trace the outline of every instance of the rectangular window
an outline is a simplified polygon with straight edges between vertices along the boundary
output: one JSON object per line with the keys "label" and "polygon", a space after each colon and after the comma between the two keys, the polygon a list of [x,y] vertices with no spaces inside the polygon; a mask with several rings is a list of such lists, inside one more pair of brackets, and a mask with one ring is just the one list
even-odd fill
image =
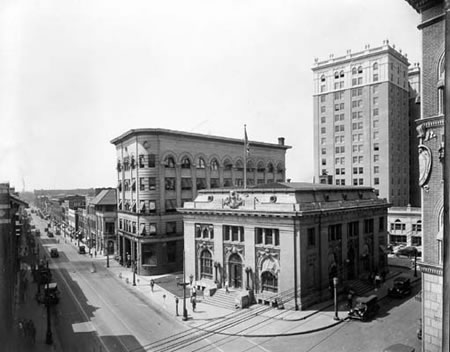
{"label": "rectangular window", "polygon": [[255,228],[255,244],[263,244],[263,229],[259,228]]}
{"label": "rectangular window", "polygon": [[374,145],[372,146],[374,146],[373,150],[375,151],[379,151],[379,143],[374,143]]}
{"label": "rectangular window", "polygon": [[316,239],[315,228],[308,228],[307,231],[307,243],[308,247],[315,247],[316,243]]}
{"label": "rectangular window", "polygon": [[377,105],[378,103],[378,97],[373,97],[373,105]]}
{"label": "rectangular window", "polygon": [[374,156],[374,162],[378,162],[379,160],[379,156],[380,155],[376,154]]}
{"label": "rectangular window", "polygon": [[376,82],[378,81],[378,74],[373,74],[373,81]]}
{"label": "rectangular window", "polygon": [[375,140],[379,138],[379,132],[378,131],[374,131],[373,134],[373,139],[375,139]]}
{"label": "rectangular window", "polygon": [[[210,179],[211,187],[212,188],[219,188],[220,186],[219,178],[212,178]],[[242,180],[243,179],[240,179],[241,183],[243,183]],[[236,179],[236,183],[238,180],[239,179]]]}
{"label": "rectangular window", "polygon": [[324,127],[321,128],[321,133],[324,134],[326,133],[326,128]]}
{"label": "rectangular window", "polygon": [[359,222],[357,221],[353,222],[348,223],[347,228],[348,233],[348,237],[358,237],[359,235]]}
{"label": "rectangular window", "polygon": [[364,181],[361,177],[359,180],[359,185],[363,185],[364,183]]}
{"label": "rectangular window", "polygon": [[359,167],[359,174],[363,174],[363,167]]}
{"label": "rectangular window", "polygon": [[326,143],[326,138],[321,138],[321,145],[327,144]]}
{"label": "rectangular window", "polygon": [[378,174],[379,172],[379,166],[374,166],[374,174]]}
{"label": "rectangular window", "polygon": [[149,154],[148,157],[148,167],[153,168],[155,167],[155,161],[156,157],[155,154]]}
{"label": "rectangular window", "polygon": [[166,225],[166,233],[169,234],[175,234],[176,232],[176,222],[174,221],[172,222],[167,222]]}
{"label": "rectangular window", "polygon": [[140,154],[138,157],[139,163],[139,168],[143,168],[145,167],[144,162],[144,155]]}
{"label": "rectangular window", "polygon": [[206,188],[206,179],[204,178],[197,178],[196,181],[197,190],[207,189]]}
{"label": "rectangular window", "polygon": [[373,233],[374,229],[374,220],[372,219],[365,219],[364,222],[364,234]]}
{"label": "rectangular window", "polygon": [[326,107],[325,106],[321,106],[321,113],[325,113],[326,111]]}
{"label": "rectangular window", "polygon": [[334,224],[336,225],[332,225],[328,226],[328,241],[330,242],[334,241],[338,241],[342,239],[342,224]]}
{"label": "rectangular window", "polygon": [[148,180],[149,186],[149,190],[155,190],[156,188],[156,178],[154,177],[149,177]]}
{"label": "rectangular window", "polygon": [[379,116],[379,110],[380,109],[377,108],[373,109],[373,116]]}
{"label": "rectangular window", "polygon": [[141,178],[140,177],[139,182],[140,191],[144,191],[145,189],[145,181],[144,183],[145,178]]}
{"label": "rectangular window", "polygon": [[176,212],[176,210],[177,204],[176,199],[166,199],[165,202],[165,208],[166,212]]}
{"label": "rectangular window", "polygon": [[181,178],[181,189],[184,190],[192,190],[192,179],[190,178],[183,178],[185,177]]}
{"label": "rectangular window", "polygon": [[374,183],[375,185],[379,185],[379,178],[377,177],[374,178]]}
{"label": "rectangular window", "polygon": [[326,165],[326,159],[322,159],[321,163],[322,165]]}
{"label": "rectangular window", "polygon": [[327,101],[326,100],[326,95],[321,95],[320,97],[320,101],[323,102]]}
{"label": "rectangular window", "polygon": [[165,180],[165,190],[174,191],[176,190],[176,179],[174,178],[170,178],[166,177]]}

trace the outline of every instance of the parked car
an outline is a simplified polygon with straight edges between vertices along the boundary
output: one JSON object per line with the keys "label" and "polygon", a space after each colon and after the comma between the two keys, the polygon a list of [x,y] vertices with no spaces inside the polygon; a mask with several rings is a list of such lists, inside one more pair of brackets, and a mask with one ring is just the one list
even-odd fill
{"label": "parked car", "polygon": [[423,319],[419,318],[417,324],[418,324],[417,331],[417,338],[420,340],[422,340],[422,320]]}
{"label": "parked car", "polygon": [[49,238],[53,238],[54,236],[54,234],[50,231],[48,231],[47,235]]}
{"label": "parked car", "polygon": [[84,245],[80,245],[82,246],[79,246],[79,254],[86,254],[86,250]]}
{"label": "parked car", "polygon": [[57,248],[51,248],[50,251],[50,255],[52,258],[56,258],[59,257],[59,253]]}
{"label": "parked car", "polygon": [[422,254],[416,247],[410,246],[408,247],[399,248],[395,253],[396,256],[406,256],[410,258],[414,258],[415,255],[417,255],[417,257],[421,257]]}
{"label": "parked car", "polygon": [[56,283],[52,282],[47,285],[44,285],[44,289],[39,293],[36,296],[38,303],[44,304],[48,302],[48,303],[52,304],[56,304],[59,302],[60,298],[60,292]]}
{"label": "parked car", "polygon": [[393,287],[388,289],[388,295],[392,297],[402,298],[410,295],[411,293],[411,282],[409,277],[405,276],[399,276],[394,279],[393,283]]}
{"label": "parked car", "polygon": [[354,319],[364,321],[366,321],[375,316],[379,309],[380,308],[378,304],[378,299],[377,295],[373,295],[366,297],[356,297],[356,306],[349,311],[348,316],[350,319]]}

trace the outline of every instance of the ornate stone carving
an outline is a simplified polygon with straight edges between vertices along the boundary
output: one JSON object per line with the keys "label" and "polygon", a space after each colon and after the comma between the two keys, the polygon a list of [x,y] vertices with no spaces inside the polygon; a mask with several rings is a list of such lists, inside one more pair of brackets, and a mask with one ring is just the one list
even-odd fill
{"label": "ornate stone carving", "polygon": [[432,157],[430,149],[424,145],[420,144],[418,148],[419,148],[419,187],[423,187],[427,181],[429,177],[431,172],[432,162]]}
{"label": "ornate stone carving", "polygon": [[204,241],[197,241],[197,248],[198,252],[200,250],[207,249],[211,251],[212,253],[214,247],[213,243]]}
{"label": "ornate stone carving", "polygon": [[439,161],[442,162],[444,161],[445,153],[445,143],[443,142],[441,142],[441,145],[438,151],[439,155]]}
{"label": "ornate stone carving", "polygon": [[237,192],[237,191],[232,190],[234,191],[230,191],[230,193],[229,197],[226,197],[223,204],[225,205],[223,206],[227,206],[232,209],[236,209],[240,207],[244,202],[240,197],[240,196]]}
{"label": "ornate stone carving", "polygon": [[245,249],[241,246],[231,245],[229,245],[225,247],[225,253],[228,255],[232,254],[237,253],[242,255],[244,250]]}

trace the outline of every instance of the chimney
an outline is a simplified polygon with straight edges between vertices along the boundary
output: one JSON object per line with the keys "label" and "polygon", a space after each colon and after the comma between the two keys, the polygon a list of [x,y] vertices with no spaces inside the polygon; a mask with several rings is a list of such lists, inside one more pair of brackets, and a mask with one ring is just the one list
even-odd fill
{"label": "chimney", "polygon": [[285,138],[283,137],[279,137],[278,140],[278,144],[283,146],[285,143]]}

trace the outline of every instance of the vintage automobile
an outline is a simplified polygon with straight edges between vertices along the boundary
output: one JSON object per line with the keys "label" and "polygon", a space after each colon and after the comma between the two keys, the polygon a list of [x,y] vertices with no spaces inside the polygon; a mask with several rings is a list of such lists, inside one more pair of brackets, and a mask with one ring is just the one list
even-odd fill
{"label": "vintage automobile", "polygon": [[40,293],[36,294],[36,298],[38,302],[38,303],[45,304],[47,303],[52,304],[56,304],[59,302],[60,298],[60,292],[56,283],[52,282],[48,284],[43,286],[43,290]]}
{"label": "vintage automobile", "polygon": [[356,304],[354,308],[350,309],[348,316],[350,319],[354,319],[364,321],[366,321],[375,316],[379,309],[380,308],[378,304],[378,299],[377,295],[373,295],[366,297],[356,297]]}
{"label": "vintage automobile", "polygon": [[86,250],[84,245],[80,245],[82,246],[79,246],[79,254],[86,254]]}
{"label": "vintage automobile", "polygon": [[53,238],[54,236],[54,235],[50,230],[49,232],[48,230],[47,235],[49,238]]}
{"label": "vintage automobile", "polygon": [[59,257],[59,253],[57,249],[58,248],[51,248],[50,251],[50,255],[52,258],[56,258]]}
{"label": "vintage automobile", "polygon": [[395,278],[393,282],[393,287],[388,289],[388,294],[390,297],[394,297],[401,298],[408,296],[411,294],[411,282],[409,277],[405,276],[400,276],[396,278]]}

